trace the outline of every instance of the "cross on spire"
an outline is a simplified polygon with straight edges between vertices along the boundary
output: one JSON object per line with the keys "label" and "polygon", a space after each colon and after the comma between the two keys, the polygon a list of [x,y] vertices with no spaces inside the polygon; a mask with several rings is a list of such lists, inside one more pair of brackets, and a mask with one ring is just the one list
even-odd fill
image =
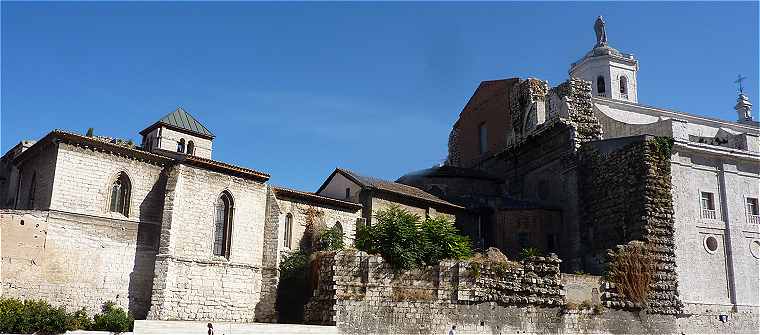
{"label": "cross on spire", "polygon": [[737,78],[738,79],[733,82],[736,83],[737,83],[739,88],[739,92],[740,94],[743,93],[743,86],[742,82],[746,79],[747,79],[747,77],[743,77],[740,73]]}

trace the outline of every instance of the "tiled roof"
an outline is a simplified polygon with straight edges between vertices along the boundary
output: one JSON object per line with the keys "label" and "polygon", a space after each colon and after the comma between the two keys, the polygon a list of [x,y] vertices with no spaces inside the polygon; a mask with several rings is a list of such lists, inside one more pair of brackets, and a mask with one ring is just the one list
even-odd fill
{"label": "tiled roof", "polygon": [[84,136],[70,131],[55,129],[38,141],[27,150],[15,158],[19,160],[22,160],[31,155],[47,143],[57,139],[64,142],[94,148],[98,148],[101,150],[132,157],[163,163],[171,162],[171,158],[145,151],[133,146],[127,146],[122,144],[118,144],[110,141],[106,141],[101,138]]}
{"label": "tiled roof", "polygon": [[170,158],[180,163],[206,168],[219,171],[226,173],[250,178],[261,181],[266,181],[270,178],[269,174],[255,170],[215,160],[176,152],[162,149],[154,149],[154,151],[162,156]]}
{"label": "tiled roof", "polygon": [[191,115],[180,107],[168,114],[152,125],[139,133],[143,135],[159,125],[164,125],[175,129],[187,131],[202,137],[211,138],[216,137],[211,132]]}
{"label": "tiled roof", "polygon": [[341,173],[361,186],[372,188],[379,190],[426,201],[456,208],[462,208],[462,207],[448,202],[433,195],[419,189],[415,187],[388,181],[373,177],[364,176],[350,170],[341,168],[336,168],[336,171]]}
{"label": "tiled roof", "polygon": [[302,191],[281,187],[277,187],[273,186],[272,188],[275,193],[275,195],[280,196],[295,198],[313,201],[319,203],[327,204],[342,207],[356,209],[360,209],[363,205],[356,203],[347,201],[324,196],[309,192]]}

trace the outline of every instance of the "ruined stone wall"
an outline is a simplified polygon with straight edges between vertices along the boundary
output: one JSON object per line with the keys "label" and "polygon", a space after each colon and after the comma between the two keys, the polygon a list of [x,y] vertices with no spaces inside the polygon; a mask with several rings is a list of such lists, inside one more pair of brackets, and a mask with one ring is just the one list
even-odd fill
{"label": "ruined stone wall", "polygon": [[64,306],[70,311],[84,308],[91,314],[98,312],[105,301],[114,301],[138,318],[145,318],[149,307],[153,276],[153,271],[158,244],[158,226],[150,223],[139,223],[52,211],[3,210],[0,214],[0,253],[2,257],[2,296],[24,299],[43,299],[56,306]]}
{"label": "ruined stone wall", "polygon": [[[584,224],[582,234],[586,248],[584,252],[587,268],[591,271],[602,272],[608,251],[633,241],[644,241],[645,249],[652,258],[653,272],[646,303],[650,313],[681,314],[682,304],[678,295],[678,285],[675,258],[673,203],[671,193],[670,156],[672,143],[665,138],[655,138],[649,135],[592,142],[583,148],[581,164],[581,182]],[[640,307],[616,289],[615,283],[607,283],[605,287],[608,291],[602,296],[606,306],[626,308]]]}
{"label": "ruined stone wall", "polygon": [[[306,320],[312,323],[338,326],[342,332],[356,334],[378,333],[399,334],[446,334],[453,324],[459,333],[497,334],[512,333],[554,333],[585,334],[590,333],[633,334],[726,333],[756,333],[760,324],[757,313],[727,313],[728,320],[720,321],[719,313],[703,313],[671,315],[597,306],[598,292],[591,290],[600,286],[600,277],[560,274],[557,257],[534,257],[520,263],[492,263],[444,261],[437,266],[395,273],[380,257],[353,250],[320,253],[312,267],[314,293],[305,310]],[[592,308],[584,304],[585,299],[591,299]],[[581,301],[570,304],[568,299]]]}
{"label": "ruined stone wall", "polygon": [[539,333],[675,333],[675,317],[643,314],[637,316],[623,311],[568,310],[564,306],[558,258],[536,257],[521,263],[504,263],[500,265],[475,266],[469,262],[443,261],[437,267],[396,273],[379,257],[355,251],[343,251],[323,255],[319,258],[319,276],[314,294],[306,309],[307,320],[313,323],[337,325],[343,332],[359,334],[368,333],[445,334],[454,324],[460,333],[516,333],[520,332]]}
{"label": "ruined stone wall", "polygon": [[[161,241],[156,263],[156,278],[153,289],[152,305],[149,318],[157,319],[253,321],[255,317],[255,309],[260,297],[267,189],[263,183],[204,169],[179,164],[169,170],[161,234]],[[223,191],[229,192],[233,198],[234,208],[230,254],[229,259],[213,255],[214,205]]]}

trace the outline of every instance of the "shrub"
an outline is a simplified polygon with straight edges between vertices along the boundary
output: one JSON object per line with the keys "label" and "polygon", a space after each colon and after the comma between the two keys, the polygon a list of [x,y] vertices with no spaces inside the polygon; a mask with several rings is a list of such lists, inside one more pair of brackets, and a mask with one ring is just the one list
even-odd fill
{"label": "shrub", "polygon": [[366,225],[360,226],[357,232],[356,245],[357,249],[373,254],[380,254],[394,269],[407,269],[423,265],[423,249],[419,231],[417,227],[420,220],[419,216],[408,212],[397,206],[391,206],[385,209],[377,211],[375,215],[376,221],[373,225]]}
{"label": "shrub", "polygon": [[63,333],[66,329],[66,323],[68,315],[63,307],[54,308],[48,303],[42,300],[29,300],[21,301],[17,299],[9,298],[11,299],[0,299],[0,333],[29,333],[50,334]]}
{"label": "shrub", "polygon": [[472,251],[469,239],[459,235],[451,220],[444,217],[428,218],[422,221],[419,215],[413,214],[395,205],[375,212],[376,223],[370,226],[366,225],[358,227],[355,244],[358,249],[373,254],[380,254],[395,269],[408,269],[425,265],[435,265],[443,259],[462,259],[472,256]]}
{"label": "shrub", "polygon": [[524,259],[541,255],[541,253],[538,249],[531,247],[527,247],[529,248],[524,248],[520,251],[519,258]]}
{"label": "shrub", "polygon": [[73,313],[69,314],[66,321],[66,330],[89,330],[92,326],[92,321],[86,312],[84,308],[83,308]]}
{"label": "shrub", "polygon": [[579,306],[579,308],[584,310],[591,309],[592,305],[590,301],[588,300],[583,300]]}
{"label": "shrub", "polygon": [[22,316],[24,313],[24,304],[20,300],[11,298],[9,299],[0,299],[0,333],[24,333],[29,332],[22,330]]}
{"label": "shrub", "polygon": [[126,311],[111,301],[106,301],[102,307],[102,312],[94,316],[93,330],[116,332],[127,332],[132,330],[134,319],[128,315]]}
{"label": "shrub", "polygon": [[319,235],[318,250],[323,251],[327,251],[340,250],[344,248],[344,239],[345,235],[342,230],[336,225],[330,228],[322,230]]}
{"label": "shrub", "polygon": [[447,259],[464,259],[472,256],[472,252],[469,238],[464,236],[459,235],[452,221],[442,216],[434,218],[428,218],[420,225],[421,239],[424,243],[424,260],[428,265],[436,264],[442,260]]}
{"label": "shrub", "polygon": [[645,305],[650,288],[650,284],[652,280],[653,264],[651,257],[649,255],[643,242],[637,241],[633,241],[623,246],[619,246],[616,250],[609,251],[608,255],[609,259],[607,273],[607,278],[616,284],[617,290],[633,302]]}

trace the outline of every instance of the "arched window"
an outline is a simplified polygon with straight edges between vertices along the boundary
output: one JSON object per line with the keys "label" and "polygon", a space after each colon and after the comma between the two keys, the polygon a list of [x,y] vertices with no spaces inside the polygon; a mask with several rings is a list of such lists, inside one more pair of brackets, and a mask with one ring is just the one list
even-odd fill
{"label": "arched window", "polygon": [[222,256],[229,259],[229,251],[230,247],[234,207],[231,195],[226,190],[217,200],[215,204],[215,216],[214,235],[213,254],[216,256]]}
{"label": "arched window", "polygon": [[193,155],[194,153],[194,143],[191,139],[187,144],[187,152],[185,152],[189,155]]}
{"label": "arched window", "polygon": [[180,139],[179,143],[178,141],[177,152],[184,153],[185,151],[185,141],[184,139]]}
{"label": "arched window", "polygon": [[36,178],[36,170],[33,174],[31,182],[30,187],[28,198],[28,208],[30,209],[34,209],[35,202],[36,184],[37,183]]}
{"label": "arched window", "polygon": [[627,77],[623,76],[621,76],[620,79],[620,94],[622,95],[626,95],[627,93]]}
{"label": "arched window", "polygon": [[285,218],[284,231],[284,246],[288,248],[291,248],[292,238],[292,224],[293,218],[292,214],[288,213]]}
{"label": "arched window", "polygon": [[597,90],[598,94],[603,95],[606,93],[606,89],[604,77],[602,76],[598,76],[597,81]]}
{"label": "arched window", "polygon": [[129,210],[131,190],[131,183],[127,175],[123,172],[121,172],[111,186],[110,211],[113,212],[119,213],[125,216],[129,216]]}

